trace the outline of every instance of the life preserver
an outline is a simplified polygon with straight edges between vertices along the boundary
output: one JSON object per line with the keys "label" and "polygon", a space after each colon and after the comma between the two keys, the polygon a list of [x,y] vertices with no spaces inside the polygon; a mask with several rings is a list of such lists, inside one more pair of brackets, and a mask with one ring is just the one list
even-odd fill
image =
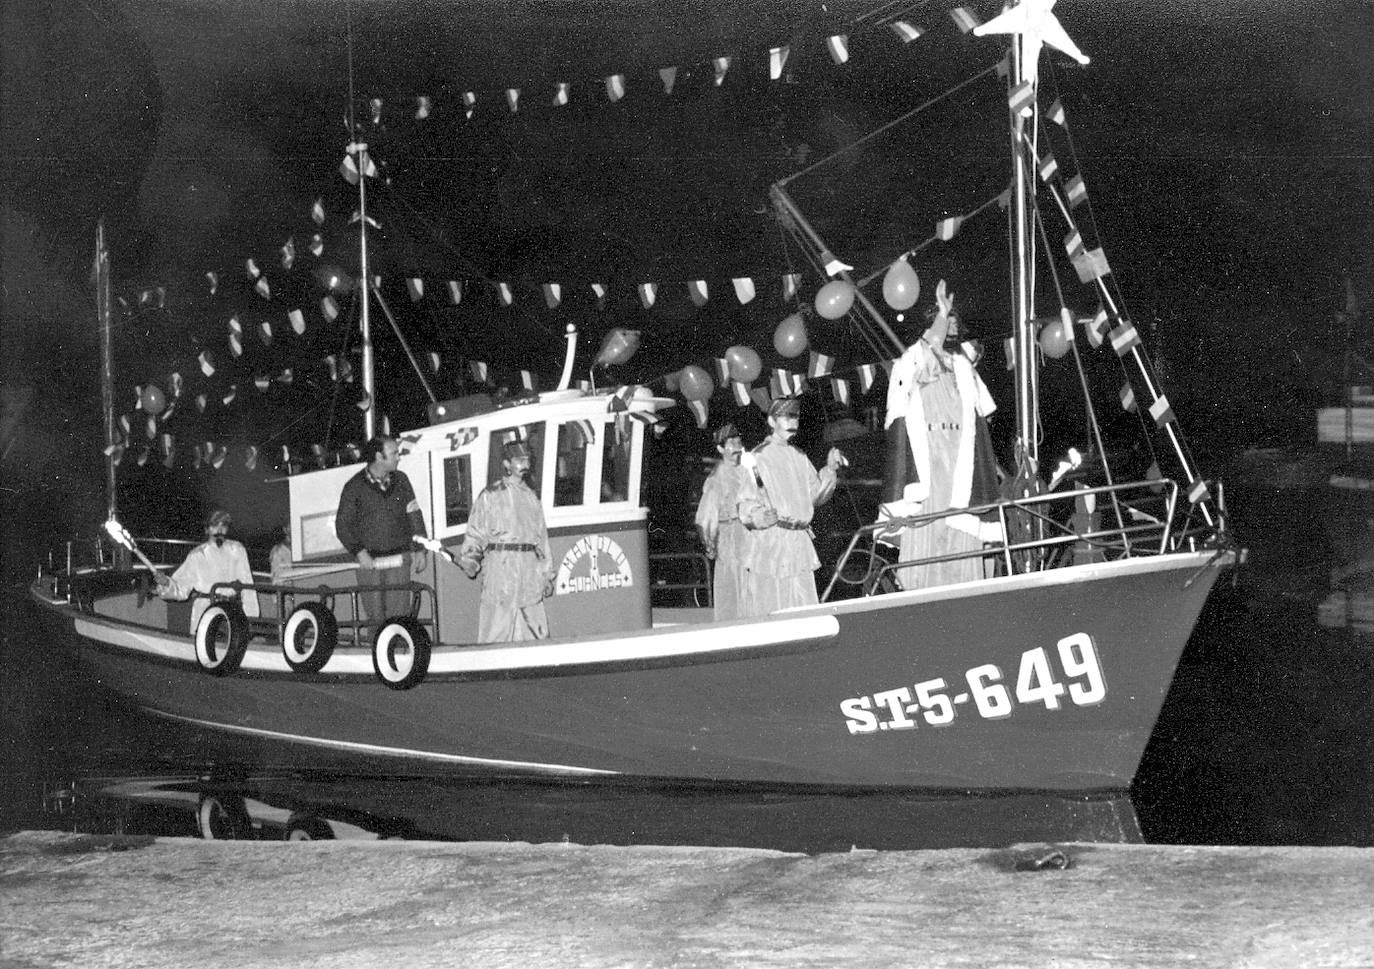
{"label": "life preserver", "polygon": [[249,623],[240,604],[233,599],[217,599],[208,606],[200,618],[195,631],[195,653],[198,664],[207,671],[218,676],[226,675],[238,669],[245,655],[250,635]]}
{"label": "life preserver", "polygon": [[237,795],[203,795],[199,802],[197,812],[197,826],[201,837],[206,840],[243,840],[250,837],[252,828],[251,821],[244,799]]}
{"label": "life preserver", "polygon": [[284,840],[291,841],[334,840],[335,836],[333,829],[321,818],[309,815],[292,815],[288,822]]}
{"label": "life preserver", "polygon": [[290,615],[284,627],[281,642],[284,658],[293,671],[301,673],[314,673],[320,671],[330,659],[338,641],[337,619],[330,608],[322,602],[311,601],[299,605]]}
{"label": "life preserver", "polygon": [[420,683],[427,673],[431,654],[431,642],[428,633],[415,618],[407,616],[389,618],[378,630],[373,647],[373,662],[375,675],[384,685],[395,690],[407,690]]}

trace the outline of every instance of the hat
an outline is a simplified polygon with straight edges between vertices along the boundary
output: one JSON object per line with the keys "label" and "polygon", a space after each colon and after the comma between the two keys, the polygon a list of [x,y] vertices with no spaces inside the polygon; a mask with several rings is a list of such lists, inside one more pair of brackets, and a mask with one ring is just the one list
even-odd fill
{"label": "hat", "polygon": [[723,446],[732,438],[738,438],[742,436],[739,431],[733,423],[727,422],[717,429],[714,435],[714,441],[717,446]]}
{"label": "hat", "polygon": [[775,398],[771,403],[768,409],[768,416],[800,416],[801,408],[800,399],[792,396]]}
{"label": "hat", "polygon": [[222,524],[227,527],[231,524],[231,516],[228,511],[221,509],[216,509],[210,515],[206,524],[206,528],[213,528]]}
{"label": "hat", "polygon": [[506,441],[503,445],[503,459],[511,459],[518,456],[530,458],[530,450],[528,445],[525,441],[519,440]]}

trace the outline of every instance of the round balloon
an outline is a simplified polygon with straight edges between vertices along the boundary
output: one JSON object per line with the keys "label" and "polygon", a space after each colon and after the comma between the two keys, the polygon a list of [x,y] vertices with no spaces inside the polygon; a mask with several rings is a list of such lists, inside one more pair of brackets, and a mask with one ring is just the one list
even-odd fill
{"label": "round balloon", "polygon": [[709,399],[714,391],[714,383],[710,375],[701,367],[694,365],[689,365],[681,369],[678,376],[679,389],[684,398],[690,401],[699,401]]}
{"label": "round balloon", "polygon": [[140,398],[140,408],[150,415],[155,416],[161,413],[165,409],[166,401],[163,391],[157,386],[152,383],[143,388]]}
{"label": "round balloon", "polygon": [[883,296],[888,305],[893,309],[899,311],[907,310],[916,303],[920,292],[920,283],[918,275],[904,257],[892,262],[884,277],[883,286]]}
{"label": "round balloon", "polygon": [[1039,345],[1046,356],[1055,359],[1061,358],[1068,353],[1073,339],[1071,325],[1066,323],[1060,318],[1056,317],[1047,322],[1042,328],[1039,335]]}
{"label": "round balloon", "polygon": [[757,352],[748,346],[736,345],[727,349],[725,356],[727,362],[729,375],[732,380],[743,383],[749,383],[758,377],[761,371],[761,360]]}
{"label": "round balloon", "polygon": [[827,319],[838,319],[844,316],[852,306],[855,296],[855,291],[852,284],[844,280],[833,280],[825,284],[818,292],[815,299],[815,308],[820,315]]}
{"label": "round balloon", "polygon": [[774,347],[781,356],[789,358],[795,357],[806,351],[808,344],[808,339],[804,320],[800,313],[794,313],[783,319],[777,326],[774,335]]}
{"label": "round balloon", "polygon": [[637,350],[640,340],[640,331],[620,328],[614,328],[604,337],[595,361],[596,365],[608,365],[622,363],[630,359]]}

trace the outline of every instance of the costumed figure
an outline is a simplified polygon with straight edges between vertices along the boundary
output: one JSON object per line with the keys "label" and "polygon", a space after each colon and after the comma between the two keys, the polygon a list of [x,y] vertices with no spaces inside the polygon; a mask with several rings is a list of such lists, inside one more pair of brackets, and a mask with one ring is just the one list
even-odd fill
{"label": "costumed figure", "polygon": [[293,555],[290,530],[290,526],[283,526],[280,533],[280,540],[270,550],[269,561],[271,583],[275,585],[284,584],[286,576],[292,567]]}
{"label": "costumed figure", "polygon": [[[170,578],[156,572],[159,597],[171,600],[185,600],[193,597],[190,620],[190,631],[194,634],[202,614],[211,602],[211,589],[218,583],[238,581],[251,586],[253,579],[246,550],[240,542],[226,538],[232,518],[227,511],[217,509],[209,516],[205,529],[207,540],[194,548]],[[239,596],[244,614],[249,617],[260,616],[258,596],[254,590],[245,588]],[[231,597],[237,594],[230,589],[220,588],[213,595]]]}
{"label": "costumed figure", "polygon": [[428,535],[418,499],[406,474],[398,470],[400,455],[397,440],[381,435],[367,442],[363,449],[364,469],[347,481],[342,489],[334,526],[340,542],[358,564],[358,586],[372,588],[360,593],[364,615],[374,630],[390,617],[410,614],[414,603],[409,585],[412,566],[418,571],[424,568],[426,551],[413,549],[413,537]]}
{"label": "costumed figure", "polygon": [[713,593],[714,620],[737,619],[746,614],[743,610],[743,595],[747,544],[751,536],[738,516],[738,496],[747,473],[741,465],[743,446],[740,434],[733,424],[727,422],[715,432],[715,443],[721,459],[704,483],[695,521],[708,557],[714,560]]}
{"label": "costumed figure", "polygon": [[548,638],[550,632],[543,600],[553,594],[554,574],[546,524],[539,496],[523,480],[530,469],[530,449],[524,441],[511,441],[503,446],[504,478],[483,490],[474,501],[458,563],[470,579],[482,575],[482,586],[478,639],[482,642],[501,642]]}
{"label": "costumed figure", "polygon": [[831,448],[825,466],[818,471],[804,454],[790,443],[799,428],[800,401],[795,398],[779,398],[770,405],[768,419],[771,435],[741,459],[745,470],[738,503],[739,516],[751,533],[746,558],[744,614],[761,615],[785,608],[818,603],[814,574],[820,563],[814,548],[810,524],[816,507],[827,502],[835,490],[839,467],[848,463],[839,449]]}
{"label": "costumed figure", "polygon": [[[953,311],[954,298],[941,279],[936,289],[937,306],[926,313],[928,325],[924,333],[894,364],[888,388],[885,425],[889,430],[889,463],[879,520],[908,517],[995,502],[999,499],[997,467],[984,419],[996,406],[975,369],[971,343],[952,350],[946,349],[946,337],[958,333],[958,317]],[[985,522],[970,513],[936,519],[916,525],[895,526],[878,537],[887,544],[898,544],[902,562],[952,554],[981,552],[984,543],[1002,540],[998,522]],[[896,576],[905,590],[979,579],[984,575],[982,558],[971,557],[899,569]]]}

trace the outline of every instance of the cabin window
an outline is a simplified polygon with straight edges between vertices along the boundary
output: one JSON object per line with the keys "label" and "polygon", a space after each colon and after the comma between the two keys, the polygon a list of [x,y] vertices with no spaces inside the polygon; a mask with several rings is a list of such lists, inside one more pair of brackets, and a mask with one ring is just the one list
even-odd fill
{"label": "cabin window", "polygon": [[544,425],[542,421],[520,427],[510,427],[497,430],[491,434],[487,477],[489,486],[504,478],[503,456],[503,447],[506,440],[516,440],[522,433],[530,451],[531,464],[527,482],[535,493],[542,496],[541,484],[543,463]]}
{"label": "cabin window", "polygon": [[618,502],[628,500],[633,434],[633,424],[629,419],[621,418],[604,425],[602,429],[602,468],[600,498],[601,502]]}
{"label": "cabin window", "polygon": [[573,421],[560,424],[558,430],[557,453],[555,463],[555,474],[553,504],[557,506],[579,505],[583,503],[588,448],[592,441],[588,439],[594,434],[592,422],[586,421]]}
{"label": "cabin window", "polygon": [[446,525],[451,528],[467,523],[472,503],[471,472],[471,459],[469,455],[461,455],[447,458],[444,462],[444,491],[446,510]]}

